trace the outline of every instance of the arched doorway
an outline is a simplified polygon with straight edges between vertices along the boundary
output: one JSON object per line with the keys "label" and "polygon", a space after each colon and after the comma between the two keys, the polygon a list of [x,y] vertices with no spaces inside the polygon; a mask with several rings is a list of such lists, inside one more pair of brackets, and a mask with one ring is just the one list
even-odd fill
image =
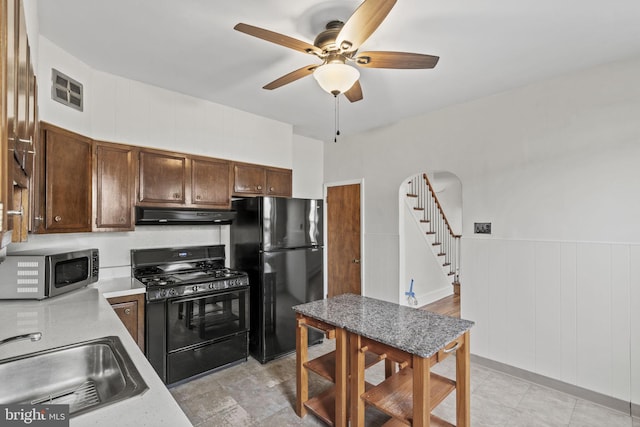
{"label": "arched doorway", "polygon": [[459,284],[458,277],[460,261],[459,256],[459,242],[462,229],[462,183],[456,175],[448,171],[430,171],[409,176],[401,184],[399,190],[399,259],[400,284],[398,292],[400,304],[408,305],[411,301],[405,293],[409,292],[413,280],[413,292],[420,307],[453,294]]}

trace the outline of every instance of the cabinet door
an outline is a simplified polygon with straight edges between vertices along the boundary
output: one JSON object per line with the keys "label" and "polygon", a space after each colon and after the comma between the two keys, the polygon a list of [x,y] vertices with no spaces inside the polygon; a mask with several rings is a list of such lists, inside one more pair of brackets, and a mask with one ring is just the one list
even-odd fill
{"label": "cabinet door", "polygon": [[95,226],[94,231],[125,231],[134,229],[134,213],[133,209],[135,184],[134,163],[134,152],[132,147],[95,141],[94,150],[94,169],[96,186],[95,191]]}
{"label": "cabinet door", "polygon": [[265,171],[264,167],[257,165],[235,163],[234,166],[234,194],[243,195],[257,195],[264,194],[265,182]]}
{"label": "cabinet door", "polygon": [[28,124],[28,103],[30,82],[29,75],[30,62],[29,57],[30,53],[26,30],[26,22],[23,8],[20,2],[16,2],[17,21],[18,27],[16,33],[17,38],[16,99],[16,129],[15,148],[14,155],[21,169],[25,169],[28,152],[33,150],[32,146],[33,142],[29,137]]}
{"label": "cabinet door", "polygon": [[136,342],[141,350],[144,352],[144,302],[143,297],[139,294],[119,297],[109,298],[108,301],[132,337]]}
{"label": "cabinet door", "polygon": [[4,99],[7,118],[7,135],[9,155],[7,159],[13,159],[14,155],[17,126],[16,112],[17,106],[17,61],[18,39],[16,35],[18,29],[18,25],[16,19],[16,0],[3,0],[1,4],[2,6],[2,26],[0,36],[0,40],[6,36],[6,46],[1,44],[0,45],[3,49],[0,53],[6,57],[6,60],[0,62],[3,67],[1,78],[6,79],[6,90],[5,88],[6,99]]}
{"label": "cabinet door", "polygon": [[207,160],[194,158],[191,160],[192,176],[192,194],[191,199],[193,205],[206,205],[206,207],[213,207],[226,209],[230,208],[231,199],[230,196],[230,166],[229,161],[208,159]]}
{"label": "cabinet door", "polygon": [[1,0],[0,5],[0,88],[0,115],[0,147],[1,151],[0,156],[0,203],[0,250],[11,240],[5,237],[5,233],[13,229],[13,223],[12,216],[7,214],[7,211],[15,210],[13,192],[13,168],[16,133],[15,134],[16,112],[16,62],[17,50],[15,0]]}
{"label": "cabinet door", "polygon": [[54,232],[91,232],[92,186],[92,144],[90,139],[56,127],[51,125],[45,125],[43,130],[44,140],[44,164],[45,208],[44,229],[38,230],[45,233]]}
{"label": "cabinet door", "polygon": [[266,195],[272,196],[291,197],[292,193],[292,170],[287,169],[266,168]]}
{"label": "cabinet door", "polygon": [[150,151],[141,151],[139,157],[139,203],[151,205],[163,205],[168,204],[172,205],[181,204],[186,204],[185,195],[187,172],[187,160],[185,156],[175,155]]}

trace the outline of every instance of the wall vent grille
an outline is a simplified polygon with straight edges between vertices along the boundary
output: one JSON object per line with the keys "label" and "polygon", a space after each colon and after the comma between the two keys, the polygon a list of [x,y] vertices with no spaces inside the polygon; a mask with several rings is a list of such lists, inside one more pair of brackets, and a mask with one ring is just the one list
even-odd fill
{"label": "wall vent grille", "polygon": [[51,93],[52,99],[63,104],[83,112],[83,85],[77,81],[71,78],[55,69],[52,69],[52,89]]}

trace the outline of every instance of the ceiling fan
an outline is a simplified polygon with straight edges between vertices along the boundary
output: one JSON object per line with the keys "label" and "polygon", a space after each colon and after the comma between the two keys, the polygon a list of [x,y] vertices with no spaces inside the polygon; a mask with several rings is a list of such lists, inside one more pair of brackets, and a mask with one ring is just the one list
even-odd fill
{"label": "ceiling fan", "polygon": [[335,20],[328,22],[325,29],[317,35],[312,44],[278,33],[243,23],[237,24],[234,29],[252,36],[305,53],[313,55],[320,59],[322,63],[308,65],[287,74],[265,85],[264,89],[272,90],[280,87],[312,74],[324,90],[336,96],[343,93],[351,103],[363,99],[358,69],[348,64],[352,63],[360,67],[371,68],[416,69],[425,69],[434,68],[440,58],[436,56],[414,53],[386,51],[374,51],[358,52],[359,48],[381,24],[395,4],[397,0],[364,0],[346,22]]}

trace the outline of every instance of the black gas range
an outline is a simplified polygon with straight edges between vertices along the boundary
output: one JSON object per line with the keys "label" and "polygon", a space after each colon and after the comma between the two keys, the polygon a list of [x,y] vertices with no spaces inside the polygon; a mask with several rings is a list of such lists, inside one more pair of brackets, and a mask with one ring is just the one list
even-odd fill
{"label": "black gas range", "polygon": [[236,362],[246,360],[248,355],[249,308],[249,281],[246,273],[225,268],[225,245],[220,245],[190,247],[139,249],[131,251],[132,276],[146,287],[145,321],[146,355],[152,365],[166,384],[175,384]]}

